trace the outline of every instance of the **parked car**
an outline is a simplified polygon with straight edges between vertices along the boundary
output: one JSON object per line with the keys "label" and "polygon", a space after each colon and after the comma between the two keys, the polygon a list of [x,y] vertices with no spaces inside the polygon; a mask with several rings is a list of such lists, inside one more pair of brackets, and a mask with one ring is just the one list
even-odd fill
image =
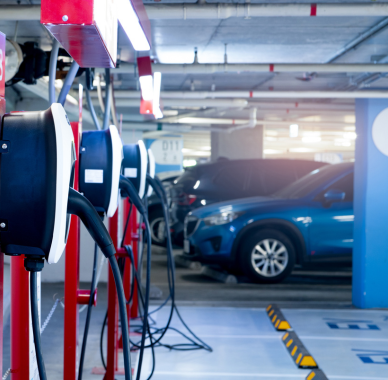
{"label": "parked car", "polygon": [[[165,225],[162,208],[161,202],[159,198],[154,191],[148,198],[148,213],[151,232],[152,243],[158,245],[165,245]],[[183,173],[180,171],[170,171],[168,172],[164,172],[156,174],[162,182],[164,188],[165,188],[167,196],[169,198],[171,184]],[[169,202],[168,206],[170,206],[171,201],[168,199]]]}
{"label": "parked car", "polygon": [[353,163],[343,163],[324,167],[314,171],[271,196],[249,198],[213,204],[193,211],[185,218],[185,240],[184,249],[185,255],[191,259],[206,263],[218,264],[226,268],[242,270],[244,274],[256,282],[271,283],[279,282],[289,275],[296,263],[303,266],[313,263],[351,263],[353,240]]}
{"label": "parked car", "polygon": [[183,245],[183,235],[184,219],[189,212],[202,206],[222,201],[255,196],[265,196],[275,192],[307,174],[313,170],[322,167],[326,163],[304,160],[274,159],[257,159],[253,160],[223,160],[218,162],[203,164],[187,169],[171,188],[171,229],[173,242],[178,245]]}

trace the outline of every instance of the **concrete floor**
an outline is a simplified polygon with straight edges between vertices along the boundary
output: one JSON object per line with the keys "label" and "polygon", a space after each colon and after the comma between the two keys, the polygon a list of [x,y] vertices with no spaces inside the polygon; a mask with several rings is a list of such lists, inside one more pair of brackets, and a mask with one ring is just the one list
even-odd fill
{"label": "concrete floor", "polygon": [[[281,353],[284,363],[288,363],[283,369],[278,370],[279,379],[291,377],[303,379],[306,375],[306,371],[297,370],[282,345],[279,334],[273,330],[263,309],[271,302],[276,302],[280,307],[291,310],[296,309],[331,309],[352,311],[351,298],[351,273],[347,271],[296,271],[283,284],[269,285],[248,284],[242,277],[242,283],[234,284],[222,284],[200,274],[200,272],[184,268],[177,268],[176,275],[177,279],[176,298],[184,317],[199,336],[216,348],[213,354],[202,351],[179,353],[158,348],[156,354],[156,372],[154,378],[162,380],[169,378],[184,379],[182,372],[188,369],[184,363],[188,363],[197,368],[198,363],[209,363],[197,371],[202,379],[216,379],[230,376],[224,373],[235,374],[234,378],[244,378],[251,365],[255,366],[263,361],[267,366],[258,365],[261,369],[252,373],[248,377],[262,377],[273,368],[266,361],[266,350]],[[63,363],[63,310],[60,305],[42,336],[42,341],[48,376],[50,380],[62,379]],[[99,350],[100,331],[106,310],[107,293],[105,284],[100,284],[98,291],[98,305],[93,311],[83,379],[102,379],[102,376],[91,374],[92,367],[101,366]],[[166,255],[159,249],[154,249],[152,264],[152,283],[163,291],[164,297],[167,293],[166,272]],[[44,283],[42,287],[42,316],[44,320],[53,305],[55,297],[63,297],[63,283],[50,284]],[[236,363],[243,361],[245,350],[252,350],[243,341],[250,335],[271,337],[258,341],[250,340],[254,345],[255,358],[244,371]],[[9,367],[9,325],[5,327],[4,368]],[[148,352],[145,356],[144,377],[149,368],[150,356]],[[82,337],[85,313],[80,313],[80,340]],[[208,376],[203,374],[211,372],[213,361],[217,362],[217,377],[213,372]],[[159,322],[163,321],[166,310],[162,310],[155,316]],[[182,364],[177,367],[167,364],[171,361]],[[168,334],[167,340],[176,340],[173,334]],[[221,324],[224,332],[218,336],[219,332],[215,327],[221,328]],[[240,331],[236,331],[236,325],[245,327]],[[81,288],[88,288],[90,284],[82,283]],[[157,306],[161,301],[153,301],[152,305]],[[175,376],[171,376],[171,371],[176,371]],[[277,378],[267,375],[272,379]]]}

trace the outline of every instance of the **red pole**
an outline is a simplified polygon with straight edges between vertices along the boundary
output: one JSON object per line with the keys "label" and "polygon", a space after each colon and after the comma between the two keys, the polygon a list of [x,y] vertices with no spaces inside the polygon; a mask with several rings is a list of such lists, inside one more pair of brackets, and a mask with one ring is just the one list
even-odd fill
{"label": "red pole", "polygon": [[[131,279],[131,267],[132,263],[130,262],[129,258],[125,257],[126,262],[123,281],[124,283],[124,288],[127,300],[129,299],[131,294],[130,295],[131,285],[131,281],[135,281],[135,279]],[[124,227],[130,210],[130,204],[127,199],[124,200],[123,215],[123,222]],[[124,240],[124,245],[132,245],[132,238],[131,236],[132,232],[131,223],[131,219],[129,222],[127,233]],[[127,305],[127,310],[129,322],[130,323],[131,314],[130,305]],[[132,212],[136,212],[135,208]],[[136,281],[135,284],[136,287]]]}
{"label": "red pole", "polygon": [[29,317],[29,275],[24,266],[24,256],[11,257],[11,366],[12,380],[30,380],[30,336],[29,332],[30,328]]}
{"label": "red pole", "polygon": [[[108,274],[108,315],[107,322],[108,320],[107,333],[107,366],[104,380],[115,380],[115,371],[118,370],[118,305],[115,284],[112,272],[109,265]],[[118,209],[113,217],[109,219],[109,232],[115,247],[118,245]]]}
{"label": "red pole", "polygon": [[[78,334],[78,306],[79,268],[80,242],[80,222],[78,217],[72,214],[69,233],[66,247],[65,262],[65,274],[64,297],[65,308],[64,311],[64,367],[63,374],[65,380],[76,380],[77,376],[77,356]],[[79,155],[80,139],[82,131],[82,127],[80,123],[72,121],[71,126],[73,131],[77,160],[75,163],[75,172],[74,189],[79,190]]]}
{"label": "red pole", "polygon": [[[137,271],[138,268],[138,254],[139,238],[140,238],[139,234],[139,230],[137,214],[137,209],[133,206],[131,217],[130,228],[131,226],[131,239],[134,258],[134,264]],[[131,307],[131,318],[135,318],[138,317],[138,289],[135,281],[133,299]]]}

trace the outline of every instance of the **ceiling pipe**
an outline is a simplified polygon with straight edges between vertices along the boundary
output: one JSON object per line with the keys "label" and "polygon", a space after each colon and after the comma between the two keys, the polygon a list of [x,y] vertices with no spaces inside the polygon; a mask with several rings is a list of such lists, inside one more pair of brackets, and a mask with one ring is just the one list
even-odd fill
{"label": "ceiling pipe", "polygon": [[[272,126],[282,126],[289,127],[290,124],[297,124],[301,126],[324,128],[329,127],[337,128],[341,128],[349,126],[354,126],[354,123],[336,122],[327,121],[325,122],[317,122],[305,121],[296,119],[288,120],[267,120],[263,119],[257,120],[256,117],[256,113],[255,109],[250,109],[250,118],[248,123],[246,119],[218,118],[185,118],[181,119],[178,123],[185,125],[190,125],[193,127],[196,125],[203,125],[203,124],[212,126],[217,125],[237,125],[231,128],[241,129],[250,127],[253,128],[257,125]],[[255,122],[253,125],[253,121]]]}
{"label": "ceiling pipe", "polygon": [[235,131],[250,128],[255,128],[257,124],[256,113],[257,115],[257,109],[255,108],[251,108],[250,111],[250,118],[248,123],[237,126],[230,128],[225,129],[227,130],[221,130],[229,133],[231,133]]}
{"label": "ceiling pipe", "polygon": [[[375,73],[388,72],[388,64],[311,64],[224,64],[159,64],[152,64],[153,72],[160,72],[163,74],[179,74],[183,75],[196,74],[234,73],[266,73],[270,72],[279,73],[309,72],[332,73],[359,73],[366,72]],[[136,72],[135,64],[122,63],[113,72],[117,74],[132,74]],[[102,72],[103,69],[97,69],[97,72]]]}
{"label": "ceiling pipe", "polygon": [[[388,25],[388,18],[385,18],[381,21],[380,21],[369,29],[361,34],[351,41],[333,55],[326,63],[331,63],[358,46],[378,33],[385,29]],[[364,70],[370,72],[370,70]]]}
{"label": "ceiling pipe", "polygon": [[[204,4],[154,4],[145,6],[149,19],[178,19],[182,20],[197,19],[218,19],[264,17],[375,17],[381,17],[388,16],[388,3],[343,4],[339,3],[333,4],[210,4],[206,3]],[[40,20],[40,5],[4,5],[0,7],[0,20],[36,20]]]}
{"label": "ceiling pipe", "polygon": [[[388,91],[320,91],[246,91],[161,91],[161,99],[165,102],[169,99],[173,99],[176,101],[191,99],[207,99],[209,100],[227,98],[258,99],[274,99],[278,98],[301,99],[334,99],[338,98],[345,99],[368,98],[388,98]],[[139,98],[139,91],[117,91],[115,94],[116,98]]]}
{"label": "ceiling pipe", "polygon": [[[162,99],[161,103],[166,107],[182,107],[205,108],[209,107],[234,108],[243,108],[248,105],[248,101],[245,99],[178,99]],[[123,107],[140,107],[140,92],[135,93],[137,94],[136,99],[134,97],[124,97],[121,95],[122,91],[115,91],[115,100],[116,108]],[[96,107],[100,104],[95,98],[97,93],[93,93],[90,95],[94,98],[93,103]]]}

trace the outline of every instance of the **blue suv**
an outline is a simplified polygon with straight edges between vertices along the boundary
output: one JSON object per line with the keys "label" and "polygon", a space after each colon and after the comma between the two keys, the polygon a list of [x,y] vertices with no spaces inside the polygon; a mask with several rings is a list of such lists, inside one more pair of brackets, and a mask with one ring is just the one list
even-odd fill
{"label": "blue suv", "polygon": [[295,264],[304,265],[320,262],[333,262],[350,263],[352,257],[353,235],[353,184],[354,166],[351,162],[321,167],[274,194],[266,197],[254,197],[213,204],[193,211],[186,217],[184,225],[184,254],[191,259],[211,264],[218,264],[229,269],[240,270],[255,282],[274,283],[283,280],[292,270]]}

